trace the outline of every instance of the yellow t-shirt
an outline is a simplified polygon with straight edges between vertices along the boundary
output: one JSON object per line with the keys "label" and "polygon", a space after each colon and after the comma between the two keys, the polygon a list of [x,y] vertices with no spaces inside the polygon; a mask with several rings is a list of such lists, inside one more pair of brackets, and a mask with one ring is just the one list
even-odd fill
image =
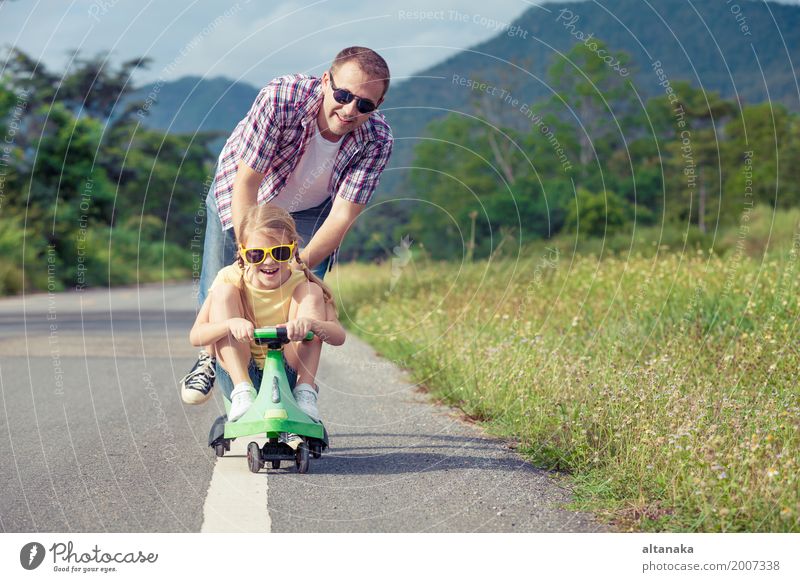
{"label": "yellow t-shirt", "polygon": [[[280,325],[286,323],[288,319],[292,296],[298,284],[308,280],[301,270],[293,270],[286,282],[277,289],[269,290],[264,290],[253,286],[246,277],[244,278],[246,297],[255,316],[254,324],[256,328]],[[209,290],[220,284],[230,284],[238,286],[242,274],[236,263],[220,269]],[[258,367],[263,369],[267,347],[251,342],[251,354]]]}

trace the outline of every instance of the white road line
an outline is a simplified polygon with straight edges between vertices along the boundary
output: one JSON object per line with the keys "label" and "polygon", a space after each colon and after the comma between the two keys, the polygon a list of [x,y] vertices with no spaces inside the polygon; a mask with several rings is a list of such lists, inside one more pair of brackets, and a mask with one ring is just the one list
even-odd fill
{"label": "white road line", "polygon": [[221,458],[217,458],[204,506],[201,532],[225,533],[234,532],[256,532],[263,533],[270,532],[271,524],[267,504],[267,474],[265,468],[258,474],[251,473],[247,465],[246,454],[247,444],[253,440],[263,446],[265,439],[238,438],[231,443],[231,450]]}

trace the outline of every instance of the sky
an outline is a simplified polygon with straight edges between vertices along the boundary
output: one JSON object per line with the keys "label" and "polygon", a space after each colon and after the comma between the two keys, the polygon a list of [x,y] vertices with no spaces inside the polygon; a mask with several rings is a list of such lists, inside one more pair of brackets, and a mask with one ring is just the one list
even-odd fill
{"label": "sky", "polygon": [[[210,78],[222,76],[261,87],[278,75],[298,72],[321,75],[339,49],[358,44],[375,49],[388,61],[394,81],[407,78],[467,48],[495,36],[531,5],[548,3],[541,0],[387,0],[380,2],[361,0],[241,0],[235,1],[201,0],[0,0],[0,45],[17,47],[39,60],[51,71],[64,70],[75,48],[87,56],[108,51],[113,64],[144,55],[154,59],[149,69],[135,74],[134,85],[173,80],[188,75]],[[782,0],[797,5],[800,0]],[[747,0],[731,0],[744,4]]]}
{"label": "sky", "polygon": [[6,46],[16,46],[41,62],[51,71],[64,70],[75,48],[86,56],[109,50],[112,64],[140,56],[150,56],[154,62],[147,71],[140,71],[134,78],[135,84],[176,79],[186,75],[211,77],[223,76],[261,87],[277,75],[300,72],[320,75],[340,49],[352,45],[368,46],[378,51],[388,61],[394,81],[404,79],[466,48],[491,38],[537,1],[527,0],[392,0],[381,2],[342,0],[304,0],[294,1],[242,0],[227,2],[208,0],[19,0],[0,3],[0,42]]}

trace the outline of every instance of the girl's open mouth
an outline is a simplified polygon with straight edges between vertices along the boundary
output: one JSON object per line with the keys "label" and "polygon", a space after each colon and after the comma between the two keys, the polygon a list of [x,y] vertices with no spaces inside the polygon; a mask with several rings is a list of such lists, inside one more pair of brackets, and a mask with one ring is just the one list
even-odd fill
{"label": "girl's open mouth", "polygon": [[271,276],[275,275],[279,271],[279,267],[270,268],[266,267],[262,267],[260,270],[261,273],[267,275],[267,276]]}

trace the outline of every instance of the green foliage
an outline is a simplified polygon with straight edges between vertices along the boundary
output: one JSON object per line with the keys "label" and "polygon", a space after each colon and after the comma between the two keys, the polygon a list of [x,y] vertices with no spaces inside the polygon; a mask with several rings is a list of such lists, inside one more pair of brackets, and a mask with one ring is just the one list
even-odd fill
{"label": "green foliage", "polygon": [[618,232],[630,222],[633,216],[633,209],[626,200],[611,191],[594,193],[583,188],[579,188],[575,199],[570,206],[565,223],[565,231],[570,232],[576,232],[583,237],[602,237]]}
{"label": "green foliage", "polygon": [[[205,145],[214,135],[178,136],[142,129],[132,115],[132,102],[120,111],[113,106],[130,92],[129,77],[133,70],[146,64],[146,59],[131,60],[116,70],[107,69],[101,57],[78,58],[64,75],[54,75],[19,50],[11,50],[8,73],[0,86],[0,128],[13,116],[17,130],[4,156],[2,189],[3,247],[8,247],[0,263],[0,293],[14,293],[23,289],[55,289],[129,283],[185,277],[190,274],[189,246],[197,241],[197,228],[204,226],[204,203],[212,160]],[[36,225],[36,237],[22,230],[22,224]],[[23,246],[14,246],[14,241],[24,240]]]}
{"label": "green foliage", "polygon": [[415,240],[423,241],[437,259],[469,256],[466,249],[471,232],[470,214],[477,212],[475,257],[488,256],[496,250],[499,231],[513,232],[520,243],[578,231],[582,237],[612,237],[614,247],[637,228],[667,223],[682,225],[687,241],[704,242],[716,229],[741,224],[758,203],[787,208],[800,204],[800,166],[794,162],[800,155],[800,118],[780,105],[766,104],[743,106],[680,80],[671,82],[671,92],[647,100],[642,108],[634,97],[632,83],[597,56],[600,49],[627,69],[632,59],[622,51],[613,51],[602,41],[595,38],[592,45],[578,44],[551,65],[548,75],[556,94],[546,101],[516,110],[486,92],[478,91],[473,106],[478,115],[453,114],[428,126],[428,138],[416,147],[411,180],[412,191],[434,207],[420,205],[410,213],[409,227]]}
{"label": "green foliage", "polygon": [[74,248],[79,249],[80,263],[74,261],[75,265],[81,264],[81,272],[77,272],[73,266],[69,276],[79,284],[88,286],[127,285],[157,281],[169,281],[189,277],[191,273],[190,258],[183,248],[171,243],[163,243],[163,224],[157,217],[145,216],[141,225],[138,218],[130,219],[123,224],[114,227],[100,226],[91,229],[86,233],[85,240],[73,240]]}
{"label": "green foliage", "polygon": [[628,118],[634,109],[635,97],[630,84],[618,71],[608,65],[599,55],[606,54],[623,69],[630,70],[630,55],[621,51],[614,53],[602,40],[596,39],[590,45],[576,44],[565,57],[557,59],[547,72],[556,93],[550,100],[549,107],[557,112],[564,122],[580,121],[581,127],[577,130],[579,146],[579,163],[582,170],[587,171],[599,149],[598,144],[607,145],[610,153],[622,139],[625,131],[630,125]]}
{"label": "green foliage", "polygon": [[800,152],[800,121],[796,115],[792,115],[782,105],[765,103],[744,107],[740,116],[735,116],[726,127],[727,144],[725,166],[731,169],[725,182],[726,192],[737,201],[733,206],[733,218],[738,219],[740,213],[748,204],[759,203],[785,208],[800,205],[800,190],[797,186],[800,175],[796,161]]}
{"label": "green foliage", "polygon": [[[22,219],[5,210],[0,217],[0,295],[18,294],[24,290],[43,289],[48,288],[48,263],[55,273],[60,262],[54,252],[49,252],[44,240],[38,236],[33,228],[24,229]],[[61,290],[64,286],[59,278],[53,278],[50,282],[54,290]]]}

